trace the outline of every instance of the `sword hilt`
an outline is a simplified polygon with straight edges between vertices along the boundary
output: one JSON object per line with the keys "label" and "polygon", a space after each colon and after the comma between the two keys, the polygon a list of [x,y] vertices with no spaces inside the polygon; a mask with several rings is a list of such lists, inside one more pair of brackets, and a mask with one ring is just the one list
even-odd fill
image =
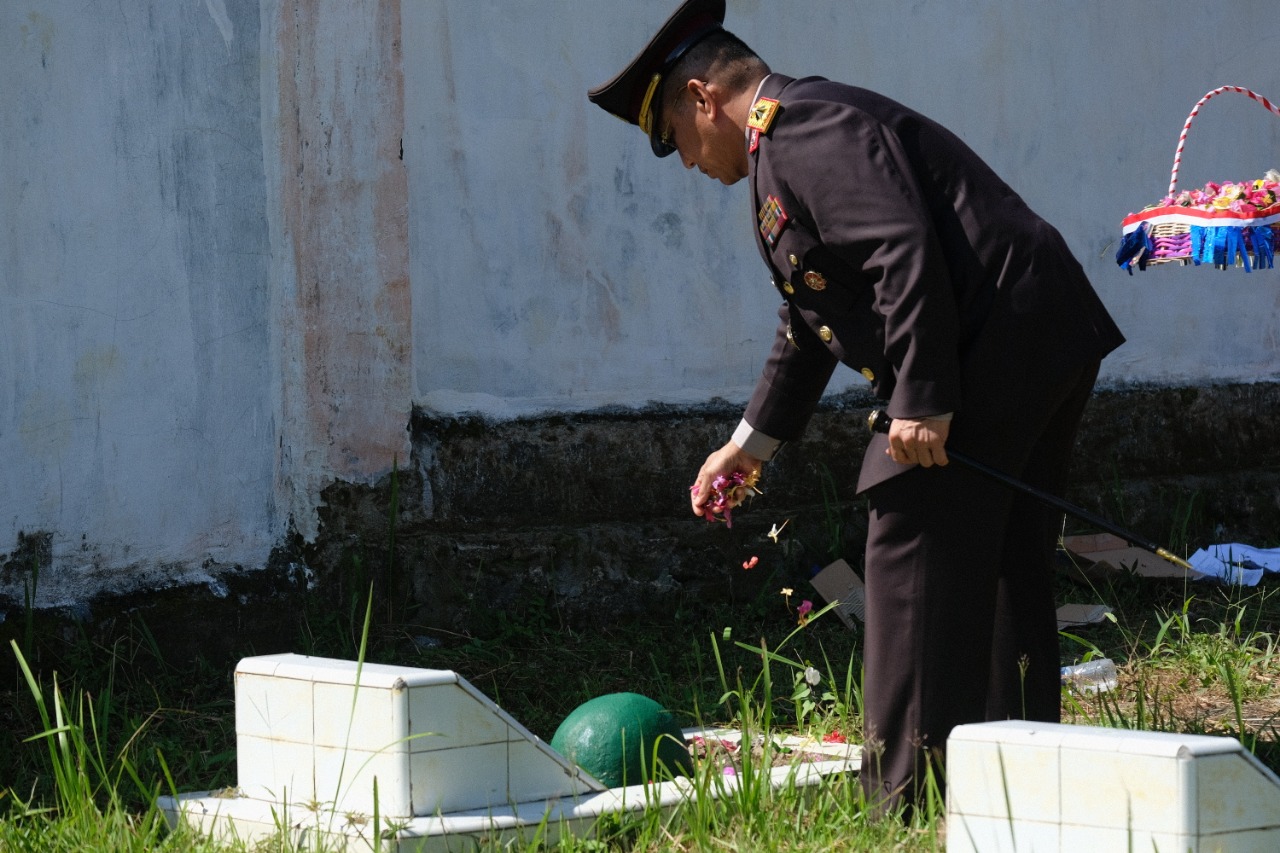
{"label": "sword hilt", "polygon": [[875,409],[869,414],[867,420],[867,424],[870,431],[874,433],[888,434],[893,419],[883,410]]}

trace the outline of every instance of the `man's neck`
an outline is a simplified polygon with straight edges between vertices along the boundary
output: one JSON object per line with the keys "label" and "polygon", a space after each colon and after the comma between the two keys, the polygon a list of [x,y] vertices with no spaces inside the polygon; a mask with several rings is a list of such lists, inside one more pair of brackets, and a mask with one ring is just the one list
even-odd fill
{"label": "man's neck", "polygon": [[727,101],[723,107],[726,114],[745,135],[747,128],[747,119],[751,108],[757,100],[768,74],[763,74],[755,81],[747,84],[734,96]]}

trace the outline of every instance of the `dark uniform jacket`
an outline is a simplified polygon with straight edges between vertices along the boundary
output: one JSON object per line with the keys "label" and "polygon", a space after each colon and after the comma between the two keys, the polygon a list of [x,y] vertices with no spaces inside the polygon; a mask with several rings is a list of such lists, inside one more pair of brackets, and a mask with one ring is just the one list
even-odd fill
{"label": "dark uniform jacket", "polygon": [[[959,138],[935,122],[879,94],[814,77],[799,80],[775,74],[766,79],[758,96],[780,102],[767,130],[751,141],[750,180],[760,249],[783,301],[775,344],[744,416],[752,428],[785,441],[801,435],[838,361],[865,375],[893,418],[911,418],[956,412],[949,444],[998,466],[1020,417],[1045,404],[1040,393],[1119,346],[1124,341],[1059,232],[1039,217]],[[908,468],[885,457],[886,437],[876,436],[868,450],[858,485],[859,492]]]}

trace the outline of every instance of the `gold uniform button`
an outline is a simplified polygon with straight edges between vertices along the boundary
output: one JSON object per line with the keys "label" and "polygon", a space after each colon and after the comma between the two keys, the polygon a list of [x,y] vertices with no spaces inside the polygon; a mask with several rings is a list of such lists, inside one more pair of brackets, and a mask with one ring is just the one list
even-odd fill
{"label": "gold uniform button", "polygon": [[828,326],[821,326],[818,331],[819,336],[824,343],[830,343],[833,338],[833,332]]}
{"label": "gold uniform button", "polygon": [[784,281],[782,285],[782,290],[788,295],[792,295],[795,290],[794,286],[788,281]]}
{"label": "gold uniform button", "polygon": [[793,267],[799,267],[799,262],[798,257],[793,253],[788,256],[788,260]]}
{"label": "gold uniform button", "polygon": [[875,378],[874,372],[869,368],[863,367],[860,372],[862,376],[869,382],[874,382]]}

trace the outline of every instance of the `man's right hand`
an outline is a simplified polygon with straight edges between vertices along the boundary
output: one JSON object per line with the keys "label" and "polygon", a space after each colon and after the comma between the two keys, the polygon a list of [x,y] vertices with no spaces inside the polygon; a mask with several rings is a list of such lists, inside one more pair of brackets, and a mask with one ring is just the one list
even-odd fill
{"label": "man's right hand", "polygon": [[747,453],[731,441],[721,448],[709,455],[699,471],[696,480],[690,490],[691,506],[694,514],[700,517],[704,516],[707,510],[705,505],[713,498],[713,482],[719,476],[729,476],[736,472],[748,473],[761,470],[762,461]]}

